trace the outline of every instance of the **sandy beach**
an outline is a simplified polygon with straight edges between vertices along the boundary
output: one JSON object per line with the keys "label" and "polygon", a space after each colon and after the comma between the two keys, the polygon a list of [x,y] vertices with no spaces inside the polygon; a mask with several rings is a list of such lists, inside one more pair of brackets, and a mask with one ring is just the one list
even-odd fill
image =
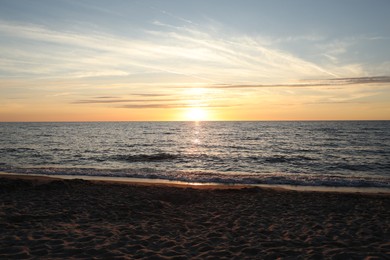
{"label": "sandy beach", "polygon": [[0,259],[192,259],[277,259],[390,259],[390,196],[381,194],[358,194],[314,192],[301,192],[272,189],[249,188],[233,189],[182,187],[74,180],[64,180],[34,177],[0,176]]}

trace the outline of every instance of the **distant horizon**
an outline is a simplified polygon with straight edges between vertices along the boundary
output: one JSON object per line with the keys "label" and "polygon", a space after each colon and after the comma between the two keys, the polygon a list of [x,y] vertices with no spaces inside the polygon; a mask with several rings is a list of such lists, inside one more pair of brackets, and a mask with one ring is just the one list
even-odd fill
{"label": "distant horizon", "polygon": [[390,120],[390,38],[389,21],[390,0],[377,0],[374,5],[367,0],[346,1],[330,0],[321,2],[306,0],[289,1],[223,0],[205,1],[155,0],[133,1],[106,0],[60,1],[42,0],[1,0],[0,5],[0,122],[101,121],[214,121]]}
{"label": "distant horizon", "polygon": [[183,123],[193,123],[216,122],[328,122],[364,122],[375,121],[373,122],[384,121],[390,121],[390,119],[357,119],[347,120],[349,119],[343,120],[334,120],[331,119],[327,120],[206,120],[196,121],[190,120],[162,121],[155,120],[157,121],[0,121],[0,125],[2,123],[133,123],[131,122],[138,123],[160,123],[169,122],[176,123],[174,122]]}

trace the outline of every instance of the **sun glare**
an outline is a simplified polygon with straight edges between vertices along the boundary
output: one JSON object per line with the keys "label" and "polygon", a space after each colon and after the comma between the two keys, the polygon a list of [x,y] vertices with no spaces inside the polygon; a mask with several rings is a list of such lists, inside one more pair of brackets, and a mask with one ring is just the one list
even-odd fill
{"label": "sun glare", "polygon": [[197,107],[192,107],[191,109],[190,107],[186,114],[186,119],[192,121],[203,121],[207,119],[207,112],[203,108]]}

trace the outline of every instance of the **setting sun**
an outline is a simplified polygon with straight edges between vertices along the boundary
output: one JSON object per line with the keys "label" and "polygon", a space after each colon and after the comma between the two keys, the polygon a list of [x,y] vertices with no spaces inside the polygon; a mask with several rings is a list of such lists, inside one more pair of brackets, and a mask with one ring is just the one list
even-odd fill
{"label": "setting sun", "polygon": [[[288,1],[288,11],[282,15],[277,0],[265,4],[261,1],[198,1],[163,0],[143,1],[107,1],[83,0],[81,9],[79,1],[49,1],[45,0],[27,1],[0,0],[0,48],[1,52],[0,71],[0,122],[84,121],[203,121],[324,120],[390,120],[390,52],[387,10],[390,6],[390,1],[380,0],[381,4],[372,5],[368,0],[355,5],[342,1],[321,1],[321,8],[313,1],[296,0],[303,6]],[[322,10],[341,10],[331,20]],[[313,13],[317,15],[315,21],[303,19]],[[271,24],[274,26],[254,26],[259,24]]]}
{"label": "setting sun", "polygon": [[321,1],[191,0],[67,0],[0,0],[0,259],[27,258],[92,258],[195,258],[257,259],[270,258],[381,258],[390,255],[390,213],[390,161],[390,0]]}
{"label": "setting sun", "polygon": [[190,107],[186,114],[186,120],[195,121],[202,121],[207,120],[207,113],[205,109],[198,107],[192,107],[191,109]]}

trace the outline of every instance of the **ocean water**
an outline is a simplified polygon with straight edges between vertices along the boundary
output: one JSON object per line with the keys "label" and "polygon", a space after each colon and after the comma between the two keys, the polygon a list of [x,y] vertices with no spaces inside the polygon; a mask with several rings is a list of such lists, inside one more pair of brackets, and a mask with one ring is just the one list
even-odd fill
{"label": "ocean water", "polygon": [[32,174],[101,176],[143,178],[192,182],[210,182],[234,184],[281,184],[344,187],[379,187],[390,188],[390,121],[293,121],[291,122],[104,122],[82,123],[0,123],[0,171],[5,172]]}

